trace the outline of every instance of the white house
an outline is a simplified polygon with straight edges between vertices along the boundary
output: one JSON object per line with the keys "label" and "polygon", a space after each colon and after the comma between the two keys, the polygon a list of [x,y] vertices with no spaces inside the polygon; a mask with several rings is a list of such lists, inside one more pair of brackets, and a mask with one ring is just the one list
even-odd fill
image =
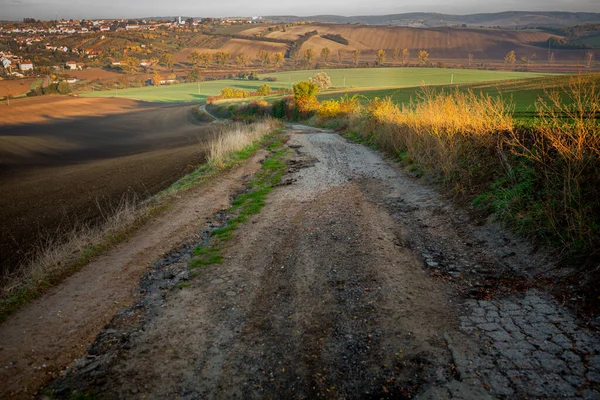
{"label": "white house", "polygon": [[34,67],[32,62],[29,60],[25,60],[19,63],[19,69],[22,71],[28,71],[33,70]]}
{"label": "white house", "polygon": [[74,61],[67,61],[65,64],[66,68],[72,70],[76,70],[77,68],[77,63]]}
{"label": "white house", "polygon": [[7,69],[11,66],[12,62],[8,59],[6,58],[1,58],[0,60],[0,64],[6,69]]}

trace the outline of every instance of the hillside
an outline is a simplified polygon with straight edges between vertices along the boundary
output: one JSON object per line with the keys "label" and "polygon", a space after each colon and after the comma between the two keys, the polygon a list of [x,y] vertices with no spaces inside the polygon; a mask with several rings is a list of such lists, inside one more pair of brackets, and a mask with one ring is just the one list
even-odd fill
{"label": "hillside", "polygon": [[600,13],[545,12],[507,11],[508,12],[474,14],[466,15],[456,15],[432,13],[410,13],[383,15],[359,16],[317,15],[305,17],[289,16],[270,16],[264,18],[274,22],[294,22],[311,21],[325,23],[384,25],[422,27],[438,27],[462,25],[477,27],[518,27],[559,26],[592,22],[600,22]]}
{"label": "hillside", "polygon": [[[372,55],[379,49],[390,50],[389,57],[393,49],[410,49],[414,61],[419,50],[427,50],[432,57],[442,58],[465,59],[470,52],[477,59],[491,59],[502,60],[509,51],[513,50],[520,56],[536,53],[540,55],[547,50],[547,40],[558,35],[537,30],[514,30],[457,28],[423,28],[316,23],[269,30],[252,28],[238,34],[252,36],[261,35],[267,38],[278,39],[296,40],[303,34],[316,30],[318,34],[313,36],[302,45],[300,52],[312,47],[318,54],[323,47],[329,47],[335,55],[339,49],[348,52],[360,50],[363,55]],[[582,53],[570,50],[557,54],[559,59],[582,58]],[[326,34],[337,34],[348,40],[348,46],[322,37]]]}

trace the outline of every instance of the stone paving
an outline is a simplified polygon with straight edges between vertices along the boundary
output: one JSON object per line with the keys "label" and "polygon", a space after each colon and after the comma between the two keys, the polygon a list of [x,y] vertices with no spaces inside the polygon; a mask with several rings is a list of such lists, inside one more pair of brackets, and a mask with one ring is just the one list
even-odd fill
{"label": "stone paving", "polygon": [[449,342],[459,377],[463,381],[479,382],[493,396],[501,398],[571,398],[600,399],[600,340],[595,334],[578,325],[576,318],[548,295],[536,290],[529,290],[526,294],[488,301],[466,300],[465,313],[461,318],[461,330],[479,344],[479,348],[460,348]]}

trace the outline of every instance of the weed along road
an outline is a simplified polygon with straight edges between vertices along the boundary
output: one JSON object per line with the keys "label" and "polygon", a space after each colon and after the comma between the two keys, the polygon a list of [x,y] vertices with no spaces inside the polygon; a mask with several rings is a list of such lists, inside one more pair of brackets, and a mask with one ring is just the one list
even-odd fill
{"label": "weed along road", "polygon": [[293,124],[269,146],[260,169],[245,179],[246,189],[237,191],[230,204],[214,213],[182,244],[154,261],[152,270],[141,279],[135,304],[119,311],[78,360],[41,392],[62,399],[81,393],[108,398],[181,398],[185,399],[278,398],[286,399],[343,398],[380,398],[469,399],[574,397],[597,398],[600,379],[600,339],[539,287],[524,284],[519,291],[505,289],[513,282],[527,282],[533,268],[549,267],[551,262],[495,225],[477,223],[435,191],[371,149],[330,132]]}

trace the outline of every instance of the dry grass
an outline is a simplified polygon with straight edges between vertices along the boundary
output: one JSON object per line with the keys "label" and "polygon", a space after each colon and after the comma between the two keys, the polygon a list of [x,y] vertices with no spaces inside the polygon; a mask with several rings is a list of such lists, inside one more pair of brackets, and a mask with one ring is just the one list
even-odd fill
{"label": "dry grass", "polygon": [[45,289],[58,283],[87,263],[94,257],[124,238],[142,223],[152,216],[166,204],[166,199],[160,202],[140,202],[137,196],[124,196],[120,202],[111,209],[101,210],[103,217],[102,221],[93,225],[89,224],[80,224],[66,234],[59,232],[54,235],[49,234],[39,239],[38,250],[28,259],[24,260],[22,265],[15,273],[3,277],[0,289],[0,320],[6,317],[7,313],[13,311],[17,306],[38,295]]}
{"label": "dry grass", "polygon": [[498,145],[502,132],[512,131],[514,125],[510,108],[502,99],[468,92],[434,92],[424,89],[417,100],[406,106],[400,107],[389,98],[373,100],[367,107],[366,130],[374,134],[379,144],[386,149],[395,153],[406,153],[414,163],[448,181],[465,187],[469,191],[472,187],[474,178],[471,173],[476,170],[475,166],[484,162],[481,158],[483,149],[486,153],[493,152]]}
{"label": "dry grass", "polygon": [[253,148],[260,139],[280,126],[280,122],[270,118],[250,125],[238,123],[215,135],[209,146],[209,152],[208,163],[219,169],[225,168],[232,162],[231,157],[234,153]]}

